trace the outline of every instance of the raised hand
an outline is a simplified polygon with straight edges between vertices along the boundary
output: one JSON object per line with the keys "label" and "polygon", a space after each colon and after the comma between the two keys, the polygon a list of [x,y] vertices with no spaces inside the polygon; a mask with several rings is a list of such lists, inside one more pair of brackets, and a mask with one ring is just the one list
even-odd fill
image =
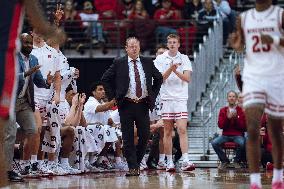
{"label": "raised hand", "polygon": [[85,93],[83,93],[79,95],[79,103],[82,105],[85,103],[86,97]]}
{"label": "raised hand", "polygon": [[273,39],[270,35],[262,34],[261,34],[260,38],[261,36],[261,40],[262,44],[264,44],[268,45],[273,43]]}
{"label": "raised hand", "polygon": [[38,71],[41,66],[42,65],[37,65],[31,68],[27,71],[24,73],[24,77],[30,76],[32,74]]}
{"label": "raised hand", "polygon": [[56,10],[53,14],[54,16],[55,24],[59,24],[59,23],[62,18],[64,14],[64,12],[62,8],[62,4],[57,4],[57,6]]}
{"label": "raised hand", "polygon": [[236,117],[237,117],[237,112],[236,111],[232,111],[232,113],[228,108],[227,113],[227,118],[230,119]]}
{"label": "raised hand", "polygon": [[113,99],[110,101],[111,107],[111,108],[115,106],[116,106],[116,101],[117,100]]}
{"label": "raised hand", "polygon": [[79,102],[79,93],[77,93],[77,94],[73,96],[72,101],[72,105],[73,105],[77,106]]}

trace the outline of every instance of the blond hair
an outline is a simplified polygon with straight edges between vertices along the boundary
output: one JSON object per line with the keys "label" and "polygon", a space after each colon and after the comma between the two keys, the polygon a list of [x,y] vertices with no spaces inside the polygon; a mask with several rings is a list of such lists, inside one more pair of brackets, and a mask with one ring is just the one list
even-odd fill
{"label": "blond hair", "polygon": [[176,34],[170,34],[167,36],[167,40],[168,40],[173,38],[178,40],[179,43],[180,41],[180,36]]}

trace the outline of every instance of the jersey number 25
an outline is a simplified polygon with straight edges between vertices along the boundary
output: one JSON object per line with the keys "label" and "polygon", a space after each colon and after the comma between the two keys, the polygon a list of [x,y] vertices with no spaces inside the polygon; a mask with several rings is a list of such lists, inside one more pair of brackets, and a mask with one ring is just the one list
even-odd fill
{"label": "jersey number 25", "polygon": [[260,37],[256,35],[252,36],[252,38],[253,42],[254,40],[253,48],[253,52],[256,53],[263,51],[264,52],[269,52],[271,48],[271,45],[269,44],[262,44],[260,43],[261,41]]}

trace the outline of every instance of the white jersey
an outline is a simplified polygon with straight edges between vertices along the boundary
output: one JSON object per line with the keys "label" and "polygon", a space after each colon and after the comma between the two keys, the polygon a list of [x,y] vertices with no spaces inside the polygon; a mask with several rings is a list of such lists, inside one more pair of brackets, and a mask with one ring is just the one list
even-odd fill
{"label": "white jersey", "polygon": [[243,76],[247,78],[255,77],[257,76],[261,77],[280,76],[284,76],[284,48],[278,45],[277,46],[273,44],[269,45],[265,45],[261,43],[260,34],[267,34],[271,36],[283,37],[282,21],[282,17],[283,9],[277,6],[271,5],[267,10],[260,12],[256,11],[256,9],[251,9],[241,14],[241,23],[245,39],[246,49],[246,55],[245,60],[244,71]]}
{"label": "white jersey", "polygon": [[61,86],[60,97],[60,101],[65,101],[65,99],[66,91],[65,91],[69,84],[71,84],[73,77],[74,79],[75,69],[71,69],[69,66],[67,58],[63,55],[64,54],[60,51],[58,55],[59,57],[59,61],[62,66],[60,71],[61,79]]}
{"label": "white jersey", "polygon": [[[172,72],[170,75],[162,85],[161,88],[160,92],[161,100],[187,100],[188,98],[188,83],[184,81],[181,80],[176,74]],[[173,57],[169,56],[168,51],[167,51],[155,58],[154,63],[157,69],[163,74],[171,65],[172,64],[178,63],[180,64],[177,69],[178,72],[182,73],[185,71],[192,71],[191,61],[189,59],[187,55],[181,54],[179,51],[175,57]]]}
{"label": "white jersey", "polygon": [[120,123],[120,118],[119,113],[117,108],[116,110],[110,111],[110,118],[113,120],[114,124],[119,125]]}
{"label": "white jersey", "polygon": [[[57,50],[49,46],[45,43],[44,46],[39,48],[34,46],[33,50],[32,50],[31,54],[37,57],[39,65],[41,65],[40,70],[42,74],[44,79],[46,79],[48,74],[50,70],[51,71],[51,75],[54,75],[56,71],[60,71],[61,69],[61,65],[58,58],[58,54]],[[50,87],[50,89],[40,88],[36,87],[36,84],[34,87],[34,96],[36,99],[49,100],[52,94],[53,90],[53,86]]]}
{"label": "white jersey", "polygon": [[108,120],[110,117],[109,111],[103,112],[96,112],[96,110],[98,106],[103,104],[93,97],[91,95],[85,104],[84,107],[84,111],[83,111],[85,119],[86,119],[87,123],[94,123],[98,122],[104,125],[107,125],[108,121]]}

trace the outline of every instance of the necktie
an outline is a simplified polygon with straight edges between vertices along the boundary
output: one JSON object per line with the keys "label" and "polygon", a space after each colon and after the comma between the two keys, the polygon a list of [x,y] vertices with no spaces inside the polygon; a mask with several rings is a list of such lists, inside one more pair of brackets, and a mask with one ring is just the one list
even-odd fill
{"label": "necktie", "polygon": [[132,60],[132,61],[134,65],[135,80],[136,86],[136,95],[139,99],[142,95],[142,93],[141,82],[139,72],[137,66],[137,60]]}

